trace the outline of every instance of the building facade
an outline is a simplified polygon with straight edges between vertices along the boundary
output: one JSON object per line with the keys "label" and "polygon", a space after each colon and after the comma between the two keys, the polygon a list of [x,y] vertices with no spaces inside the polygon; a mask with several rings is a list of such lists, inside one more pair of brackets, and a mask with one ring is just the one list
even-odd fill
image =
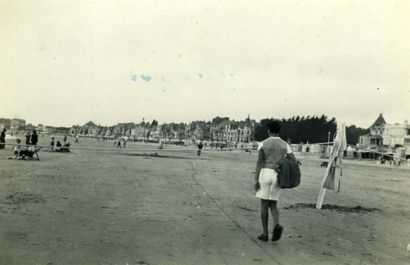
{"label": "building facade", "polygon": [[370,131],[368,134],[363,135],[359,137],[359,147],[363,148],[372,147],[378,147],[383,146],[383,139],[382,135],[383,135],[386,124],[386,122],[382,114],[379,115],[379,116],[373,124],[369,127]]}
{"label": "building facade", "polygon": [[5,129],[9,130],[11,126],[11,119],[4,118],[0,118],[0,129]]}
{"label": "building facade", "polygon": [[382,136],[383,136],[383,141],[384,145],[391,147],[403,147],[410,146],[410,123],[409,125],[407,121],[405,123],[401,124],[395,123],[397,124],[388,124],[386,125]]}

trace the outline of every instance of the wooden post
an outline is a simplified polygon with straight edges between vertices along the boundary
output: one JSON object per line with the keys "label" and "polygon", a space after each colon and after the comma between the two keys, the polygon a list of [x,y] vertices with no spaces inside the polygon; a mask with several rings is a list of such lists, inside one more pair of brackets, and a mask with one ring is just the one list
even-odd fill
{"label": "wooden post", "polygon": [[322,207],[323,202],[326,190],[326,188],[324,188],[324,184],[326,180],[328,175],[329,175],[331,166],[332,166],[333,161],[332,154],[330,154],[330,158],[329,158],[327,167],[321,184],[321,188],[319,194],[316,205],[316,209],[321,209]]}
{"label": "wooden post", "polygon": [[[324,175],[316,205],[317,210],[322,208],[322,206],[326,189],[324,185],[331,172],[331,167],[338,167],[338,163],[340,170],[340,174],[342,174],[342,164],[343,152],[346,147],[346,139],[345,124],[341,122],[338,126],[334,142],[326,170],[325,175]],[[332,187],[332,189],[335,189],[338,191],[340,190],[340,179],[337,179],[338,183],[333,185],[338,185],[336,189],[336,186]],[[335,168],[332,169],[335,170]]]}
{"label": "wooden post", "polygon": [[322,207],[323,202],[325,194],[326,188],[325,188],[322,186],[320,191],[319,194],[316,205],[316,209],[321,209]]}

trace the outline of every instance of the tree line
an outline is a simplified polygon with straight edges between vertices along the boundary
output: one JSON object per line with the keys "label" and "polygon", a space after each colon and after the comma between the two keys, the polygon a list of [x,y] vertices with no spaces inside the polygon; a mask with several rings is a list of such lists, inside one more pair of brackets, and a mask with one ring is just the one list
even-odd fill
{"label": "tree line", "polygon": [[[336,131],[337,123],[335,118],[329,118],[325,115],[317,116],[299,116],[299,115],[287,119],[283,118],[278,120],[281,122],[282,128],[279,136],[286,141],[292,143],[325,143],[333,140]],[[348,144],[355,144],[359,141],[359,136],[367,133],[370,131],[353,125],[346,127],[346,136]],[[257,141],[262,141],[268,137],[268,133],[266,127],[267,122],[275,118],[266,118],[257,123],[254,130],[254,139]]]}

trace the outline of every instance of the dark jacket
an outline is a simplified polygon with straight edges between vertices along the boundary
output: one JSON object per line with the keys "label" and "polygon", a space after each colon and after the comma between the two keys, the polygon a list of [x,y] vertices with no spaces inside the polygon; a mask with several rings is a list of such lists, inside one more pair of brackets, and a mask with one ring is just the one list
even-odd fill
{"label": "dark jacket", "polygon": [[4,145],[5,141],[5,133],[6,132],[2,131],[0,137],[0,149],[6,148],[5,147],[5,143]]}
{"label": "dark jacket", "polygon": [[301,174],[299,164],[293,159],[286,157],[285,158],[278,162],[278,183],[281,188],[293,188],[299,185],[301,180]]}
{"label": "dark jacket", "polygon": [[31,137],[31,143],[32,145],[36,145],[38,141],[38,135],[34,133],[33,133]]}

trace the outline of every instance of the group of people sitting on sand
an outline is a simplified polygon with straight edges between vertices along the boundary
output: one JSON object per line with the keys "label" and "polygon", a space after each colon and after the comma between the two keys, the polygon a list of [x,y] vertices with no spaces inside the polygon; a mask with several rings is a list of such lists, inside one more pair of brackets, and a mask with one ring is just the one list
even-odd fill
{"label": "group of people sitting on sand", "polygon": [[[14,157],[11,157],[11,159],[24,159],[28,158],[33,159],[36,152],[42,147],[38,148],[36,147],[38,142],[38,136],[36,130],[32,130],[34,131],[31,133],[27,133],[26,138],[25,145],[21,145],[21,140],[17,138],[16,141],[15,145],[13,147]],[[37,158],[38,160],[38,155]]]}
{"label": "group of people sitting on sand", "polygon": [[70,148],[69,150],[71,144],[68,142],[67,141],[67,136],[65,136],[63,142],[65,143],[63,144],[59,141],[55,141],[55,138],[53,137],[51,138],[50,147],[50,151],[55,152],[70,152]]}
{"label": "group of people sitting on sand", "polygon": [[[17,138],[12,150],[13,150],[14,156],[7,158],[10,159],[35,159],[39,160],[38,151],[45,146],[37,146],[38,141],[39,137],[36,130],[32,130],[34,131],[26,133],[25,137],[25,141],[23,144],[21,139]],[[71,144],[67,140],[67,136],[64,136],[62,142],[56,141],[54,137],[51,138],[50,147],[49,151],[56,152],[70,152],[70,148]],[[5,132],[6,134],[6,129],[2,129],[0,135],[0,149],[4,149],[6,144],[6,137]]]}
{"label": "group of people sitting on sand", "polygon": [[[127,146],[128,137],[124,137],[116,139],[113,142],[114,149],[115,148],[126,148]],[[122,146],[121,144],[122,142]]]}
{"label": "group of people sitting on sand", "polygon": [[14,156],[12,159],[20,159],[33,158],[34,155],[36,150],[34,145],[22,145],[20,139],[16,139],[16,142],[13,148]]}

